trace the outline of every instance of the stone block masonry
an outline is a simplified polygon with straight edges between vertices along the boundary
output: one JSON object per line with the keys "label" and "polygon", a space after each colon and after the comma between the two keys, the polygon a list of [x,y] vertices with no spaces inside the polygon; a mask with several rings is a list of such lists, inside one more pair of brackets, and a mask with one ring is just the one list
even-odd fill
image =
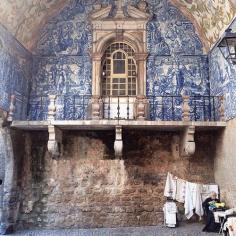
{"label": "stone block masonry", "polygon": [[21,170],[21,185],[22,189],[20,213],[17,226],[24,227],[68,228],[75,227],[83,228],[100,227],[137,226],[157,225],[163,222],[162,208],[165,201],[163,191],[167,172],[169,171],[183,178],[204,183],[214,182],[213,171],[213,134],[202,132],[196,134],[197,150],[192,160],[185,159],[173,154],[173,140],[178,139],[178,133],[130,130],[125,130],[123,135],[124,139],[124,155],[122,160],[115,159],[113,146],[115,137],[113,131],[64,131],[63,137],[64,149],[63,156],[57,159],[51,159],[47,152],[47,132],[26,132],[25,154]]}

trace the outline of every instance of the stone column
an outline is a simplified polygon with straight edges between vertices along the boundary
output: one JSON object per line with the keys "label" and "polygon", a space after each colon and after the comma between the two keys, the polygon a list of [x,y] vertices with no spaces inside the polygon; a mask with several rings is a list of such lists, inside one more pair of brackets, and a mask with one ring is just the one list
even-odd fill
{"label": "stone column", "polygon": [[135,55],[135,57],[137,65],[137,84],[138,90],[137,92],[138,96],[145,96],[146,94],[146,61],[148,54],[146,53],[139,53]]}
{"label": "stone column", "polygon": [[135,109],[136,119],[139,120],[146,120],[148,117],[148,101],[146,98],[146,65],[147,53],[139,53],[135,55],[135,57],[137,65],[137,89],[138,87],[137,95],[135,103]]}
{"label": "stone column", "polygon": [[92,56],[92,63],[93,67],[92,72],[92,95],[95,96],[100,96],[101,94],[101,66],[102,54],[98,53],[93,53]]}
{"label": "stone column", "polygon": [[99,53],[93,53],[92,56],[92,62],[93,66],[92,73],[92,91],[91,110],[91,118],[95,120],[97,120],[101,118],[102,116],[102,108],[101,91],[101,63],[102,55]]}
{"label": "stone column", "polygon": [[10,128],[6,126],[3,126],[5,118],[0,111],[0,163],[4,163],[4,176],[2,180],[1,179],[2,183],[0,187],[2,192],[1,191],[2,196],[0,199],[1,203],[0,204],[1,211],[0,212],[0,234],[8,234],[13,233],[18,213],[19,205],[18,193],[17,188],[15,176],[16,172],[14,158],[12,141],[10,132]]}

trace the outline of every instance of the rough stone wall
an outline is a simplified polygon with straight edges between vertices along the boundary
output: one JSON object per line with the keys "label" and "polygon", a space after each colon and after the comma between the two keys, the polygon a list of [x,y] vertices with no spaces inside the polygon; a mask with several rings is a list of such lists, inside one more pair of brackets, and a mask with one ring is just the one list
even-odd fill
{"label": "rough stone wall", "polygon": [[0,118],[0,172],[0,234],[3,234],[12,232],[17,219],[18,212],[20,204],[20,193],[19,189],[20,180],[19,176],[21,164],[22,156],[24,153],[24,137],[23,133],[19,131],[10,130],[10,128],[4,125],[4,127],[1,126],[1,116]]}
{"label": "rough stone wall", "polygon": [[221,189],[221,199],[226,202],[229,207],[236,207],[236,177],[235,173],[236,159],[236,147],[235,143],[236,137],[236,119],[233,119],[227,122],[227,127],[224,131],[220,133],[216,146],[216,154],[214,171],[216,180],[219,184]]}
{"label": "rough stone wall", "polygon": [[191,161],[180,158],[177,154],[175,142],[178,138],[178,134],[163,132],[139,131],[124,131],[124,160],[116,160],[113,153],[114,131],[98,131],[94,132],[78,131],[64,132],[64,155],[57,160],[53,160],[48,154],[46,148],[47,132],[27,133],[25,157],[22,167],[22,202],[19,219],[19,226],[27,227],[34,226],[55,228],[56,227],[106,227],[156,225],[163,221],[162,208],[165,200],[163,193],[166,176],[168,171],[188,180],[207,183],[214,182],[213,171],[213,162],[212,158],[213,148],[212,136],[205,133],[197,133],[197,152]]}

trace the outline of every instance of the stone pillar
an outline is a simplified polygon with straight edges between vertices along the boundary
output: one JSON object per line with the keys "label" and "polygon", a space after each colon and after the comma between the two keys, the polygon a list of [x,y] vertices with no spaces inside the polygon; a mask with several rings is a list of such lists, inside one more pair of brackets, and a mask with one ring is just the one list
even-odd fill
{"label": "stone pillar", "polygon": [[101,94],[101,64],[102,54],[98,53],[93,53],[92,56],[92,63],[93,67],[92,72],[92,95],[95,96],[100,96]]}
{"label": "stone pillar", "polygon": [[148,101],[144,95],[139,95],[136,97],[135,106],[135,116],[137,120],[147,120],[149,115],[148,109],[149,105]]}
{"label": "stone pillar", "polygon": [[185,121],[190,121],[190,111],[189,100],[189,96],[184,95],[183,97],[182,95],[183,100],[182,111],[182,120]]}
{"label": "stone pillar", "polygon": [[8,122],[12,122],[14,117],[15,107],[15,95],[11,95],[10,102],[9,112],[8,115],[7,120]]}
{"label": "stone pillar", "polygon": [[122,132],[122,126],[116,126],[116,131],[115,129],[116,134],[116,138],[114,144],[115,156],[116,158],[120,158],[122,157],[123,147]]}
{"label": "stone pillar", "polygon": [[98,53],[93,53],[92,56],[93,71],[92,72],[92,98],[90,103],[91,109],[90,108],[91,114],[92,115],[90,115],[92,119],[97,120],[102,118],[102,111],[103,103],[101,97],[101,64],[102,54]]}
{"label": "stone pillar", "polygon": [[135,57],[137,65],[137,84],[138,90],[137,92],[138,96],[145,96],[146,94],[146,61],[148,54],[146,53],[139,53],[135,55]]}
{"label": "stone pillar", "polygon": [[136,119],[139,120],[146,120],[148,117],[149,116],[148,111],[148,100],[147,100],[145,95],[146,93],[146,65],[147,53],[139,53],[135,55],[135,57],[137,65],[137,89],[138,87],[137,94],[138,94],[136,98],[135,105],[135,111],[134,111]]}
{"label": "stone pillar", "polygon": [[101,96],[92,96],[92,98],[90,104],[91,110],[90,108],[91,115],[91,119],[96,120],[102,119],[103,115],[103,100],[99,97]]}
{"label": "stone pillar", "polygon": [[0,114],[0,163],[3,163],[4,167],[4,175],[1,179],[2,183],[0,187],[0,194],[2,195],[0,199],[0,234],[8,234],[13,233],[15,224],[17,219],[19,204],[18,193],[16,183],[15,174],[16,174],[14,158],[12,141],[10,132],[10,128],[6,126],[3,126],[5,117],[1,111]]}

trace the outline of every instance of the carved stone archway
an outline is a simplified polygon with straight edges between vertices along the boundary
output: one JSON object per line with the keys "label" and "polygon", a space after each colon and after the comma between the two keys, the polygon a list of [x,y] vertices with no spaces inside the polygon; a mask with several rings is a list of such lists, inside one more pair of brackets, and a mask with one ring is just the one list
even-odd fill
{"label": "carved stone archway", "polygon": [[[102,114],[101,85],[101,66],[103,53],[108,45],[112,42],[117,41],[128,42],[133,48],[135,52],[135,57],[137,64],[137,78],[138,86],[137,90],[137,107],[143,108],[146,92],[146,60],[147,56],[146,33],[146,25],[150,18],[150,15],[147,11],[147,5],[146,1],[140,1],[137,7],[131,6],[130,5],[126,6],[126,12],[124,12],[124,7],[120,1],[117,1],[115,10],[109,5],[103,8],[101,4],[96,5],[96,9],[90,16],[93,32],[93,37],[92,54],[91,52],[93,70],[92,75],[92,90],[91,115],[92,119],[98,119],[102,118]],[[140,118],[144,120],[145,116],[142,111],[140,114],[142,114]],[[137,110],[137,118],[139,118],[139,113]],[[138,105],[140,102],[141,106]]]}

